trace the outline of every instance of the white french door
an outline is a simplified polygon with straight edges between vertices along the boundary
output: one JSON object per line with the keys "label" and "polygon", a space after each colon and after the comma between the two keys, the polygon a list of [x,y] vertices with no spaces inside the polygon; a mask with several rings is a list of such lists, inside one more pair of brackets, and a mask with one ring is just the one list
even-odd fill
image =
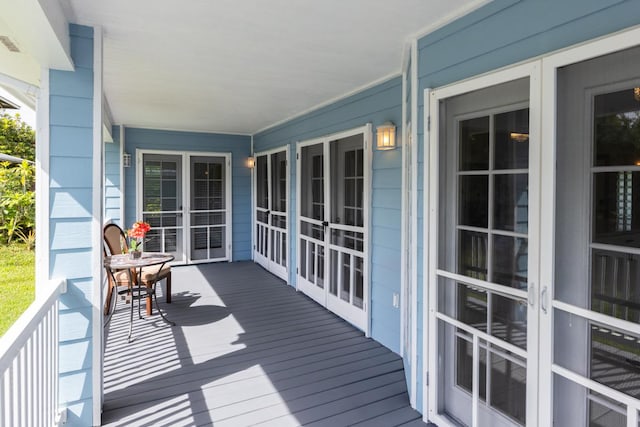
{"label": "white french door", "polygon": [[297,198],[298,202],[297,235],[298,249],[297,288],[316,301],[368,333],[369,262],[368,247],[369,173],[369,158],[368,149],[371,136],[370,125],[349,132],[299,144],[297,148]]}
{"label": "white french door", "polygon": [[430,145],[425,160],[429,166],[429,187],[425,205],[429,225],[428,301],[428,376],[425,385],[429,397],[428,418],[440,425],[639,427],[640,415],[640,70],[640,30],[635,29],[488,75],[432,91],[429,104],[434,131],[426,130]]}
{"label": "white french door", "polygon": [[144,244],[144,251],[170,253],[175,256],[175,263],[190,263],[231,260],[231,186],[230,153],[185,153],[137,150],[137,217],[149,223],[152,227]]}
{"label": "white french door", "polygon": [[[546,422],[569,426],[637,427],[639,423],[640,399],[640,47],[633,47],[572,63],[547,69],[557,89],[552,95],[557,101],[555,146],[548,153],[558,167],[546,169],[556,192],[546,199],[551,226],[547,228],[549,264],[555,266],[546,270],[548,287],[544,292],[546,331],[551,340],[542,365],[550,373],[546,389],[551,398],[545,400],[541,408],[546,414]],[[599,43],[617,51],[632,38]],[[551,65],[564,59],[561,54],[549,60]],[[593,55],[586,48],[575,51]],[[639,39],[636,30],[635,45]]]}
{"label": "white french door", "polygon": [[490,79],[434,92],[431,110],[439,126],[430,141],[429,236],[429,376],[433,379],[429,388],[429,418],[442,425],[495,426],[537,425],[538,306],[533,296],[537,279],[537,213],[528,206],[538,205],[536,157],[539,145],[534,125],[537,121],[530,108],[530,100],[535,97],[536,89],[532,82],[536,67],[524,66]]}
{"label": "white french door", "polygon": [[288,197],[289,193],[288,180],[289,171],[288,166],[288,151],[286,147],[255,154],[254,182],[255,194],[254,207],[255,211],[254,228],[254,260],[266,269],[284,280],[288,281],[289,254],[288,249]]}

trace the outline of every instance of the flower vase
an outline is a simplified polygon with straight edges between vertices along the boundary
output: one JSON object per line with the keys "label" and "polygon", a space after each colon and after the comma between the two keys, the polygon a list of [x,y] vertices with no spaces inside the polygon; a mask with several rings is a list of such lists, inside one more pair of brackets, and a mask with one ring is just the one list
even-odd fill
{"label": "flower vase", "polygon": [[132,259],[137,259],[141,258],[142,252],[138,250],[134,250],[134,251],[129,252],[131,260]]}

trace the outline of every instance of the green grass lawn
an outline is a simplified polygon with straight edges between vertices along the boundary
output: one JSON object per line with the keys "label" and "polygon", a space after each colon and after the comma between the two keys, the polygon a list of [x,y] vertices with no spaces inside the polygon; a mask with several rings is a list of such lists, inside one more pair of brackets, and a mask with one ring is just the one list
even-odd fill
{"label": "green grass lawn", "polygon": [[0,336],[2,336],[26,309],[34,299],[35,295],[35,251],[29,250],[25,244],[14,243],[9,245],[4,244],[0,245]]}

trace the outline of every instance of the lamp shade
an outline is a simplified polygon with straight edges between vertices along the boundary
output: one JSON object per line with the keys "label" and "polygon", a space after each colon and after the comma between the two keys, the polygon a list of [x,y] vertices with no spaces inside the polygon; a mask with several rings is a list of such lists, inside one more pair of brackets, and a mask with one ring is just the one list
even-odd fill
{"label": "lamp shade", "polygon": [[252,169],[253,168],[255,167],[255,157],[251,156],[247,158],[246,163],[247,167]]}
{"label": "lamp shade", "polygon": [[378,150],[390,150],[396,148],[396,129],[395,125],[391,122],[386,122],[381,125],[377,127],[377,144],[376,146]]}

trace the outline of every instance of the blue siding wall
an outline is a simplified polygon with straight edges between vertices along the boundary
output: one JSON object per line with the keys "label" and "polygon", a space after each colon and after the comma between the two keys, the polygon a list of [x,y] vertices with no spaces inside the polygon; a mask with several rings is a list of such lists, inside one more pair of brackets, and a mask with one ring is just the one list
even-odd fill
{"label": "blue siding wall", "polygon": [[112,132],[113,138],[113,143],[105,143],[105,168],[104,172],[105,178],[105,184],[104,193],[105,201],[104,209],[105,211],[104,216],[105,220],[110,219],[122,227],[126,226],[121,222],[120,202],[121,204],[121,167],[120,144],[120,135],[119,126],[113,126]]}
{"label": "blue siding wall", "polygon": [[67,425],[92,425],[92,370],[99,367],[92,367],[92,294],[100,277],[92,277],[92,258],[96,253],[92,248],[92,196],[99,188],[92,188],[93,168],[92,132],[93,90],[93,28],[70,25],[71,54],[75,65],[75,72],[50,70],[50,91],[50,240],[49,244],[50,264],[50,278],[68,278],[68,291],[62,298],[60,308],[60,404],[69,408]]}
{"label": "blue siding wall", "polygon": [[[401,216],[401,149],[390,151],[373,151],[372,191],[371,258],[372,337],[394,351],[399,352],[400,311],[392,306],[392,295],[400,292],[400,240]],[[398,77],[357,94],[268,130],[254,136],[254,151],[258,152],[285,145],[289,146],[291,159],[295,159],[296,142],[306,140],[372,123],[375,132],[375,127],[388,120],[401,125],[402,82]],[[296,266],[296,247],[295,233],[296,197],[295,193],[296,165],[292,160],[290,170],[291,186],[289,243],[291,250],[291,266]],[[295,267],[289,270],[291,284],[295,283]]]}
{"label": "blue siding wall", "polygon": [[[418,44],[419,104],[419,114],[420,174],[423,170],[423,92],[425,88],[435,88],[585,41],[640,24],[640,2],[636,0],[495,0],[485,6],[420,39]],[[423,212],[422,179],[420,175],[419,206],[419,237],[422,237],[422,216]],[[423,283],[422,243],[419,252],[419,283]],[[418,399],[419,409],[422,408],[422,388],[420,385]],[[419,324],[421,328],[423,311],[420,303]]]}
{"label": "blue siding wall", "polygon": [[250,156],[251,148],[251,138],[247,136],[169,131],[132,128],[125,128],[125,152],[132,154],[132,166],[125,169],[125,226],[128,226],[140,218],[136,218],[136,172],[135,157],[136,149],[144,149],[182,151],[231,153],[232,167],[232,257],[234,261],[251,259],[251,170],[246,167],[246,159]]}

